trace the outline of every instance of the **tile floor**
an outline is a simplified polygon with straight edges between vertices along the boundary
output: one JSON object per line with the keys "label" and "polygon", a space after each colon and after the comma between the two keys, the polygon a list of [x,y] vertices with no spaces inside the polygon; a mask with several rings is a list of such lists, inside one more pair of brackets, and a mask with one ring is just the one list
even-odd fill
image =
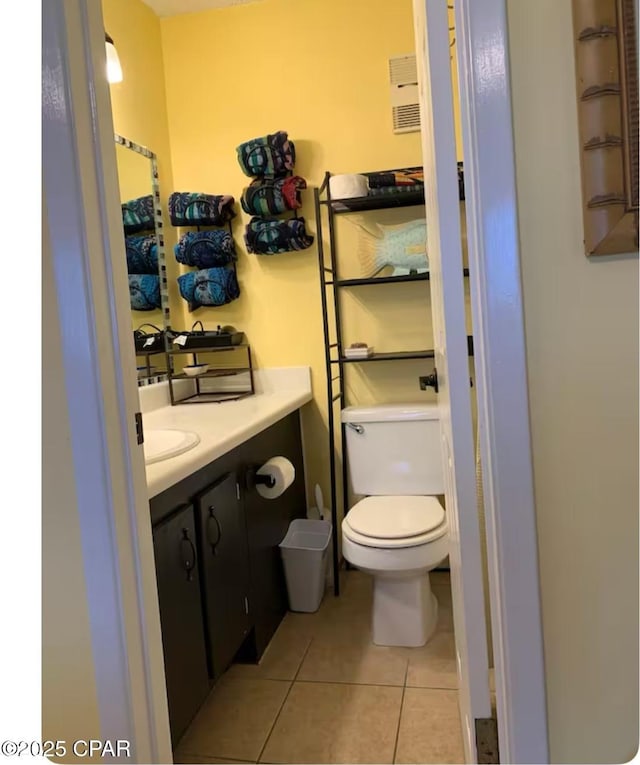
{"label": "tile floor", "polygon": [[425,647],[417,649],[382,647],[371,643],[370,623],[372,590],[370,577],[358,571],[343,572],[342,596],[336,598],[328,591],[317,614],[287,613],[259,665],[235,664],[224,675],[177,746],[175,763],[462,763],[464,759],[458,708],[451,596],[448,572],[431,572],[432,588],[440,604],[437,633]]}

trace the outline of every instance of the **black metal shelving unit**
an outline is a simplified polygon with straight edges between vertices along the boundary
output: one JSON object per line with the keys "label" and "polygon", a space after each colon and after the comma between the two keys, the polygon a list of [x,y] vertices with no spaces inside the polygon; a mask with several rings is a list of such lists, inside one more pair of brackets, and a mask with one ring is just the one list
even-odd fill
{"label": "black metal shelving unit", "polygon": [[[164,349],[147,351],[141,350],[136,350],[136,362],[140,358],[144,360],[144,365],[137,364],[139,385],[150,382],[167,375],[166,369],[158,369],[151,364],[151,357],[158,355],[162,356],[164,361],[166,357],[166,353]],[[142,366],[145,366],[145,373],[141,375],[140,370]]]}
{"label": "black metal shelving unit", "polygon": [[[215,403],[240,399],[253,395],[255,391],[251,351],[249,344],[245,343],[230,345],[215,345],[181,348],[174,348],[166,352],[170,399],[172,405],[182,404]],[[224,366],[214,367],[196,376],[190,376],[183,372],[174,371],[173,356],[187,354],[192,355],[194,364],[199,364],[198,355],[211,353],[230,352],[244,354],[245,363],[234,367]],[[248,387],[244,390],[207,391],[202,388],[202,381],[218,378],[228,378],[243,374],[248,376]],[[193,392],[189,395],[177,398],[174,388],[174,383],[180,380],[188,380],[194,383]]]}
{"label": "black metal shelving unit", "polygon": [[[332,173],[326,172],[322,185],[314,190],[319,265],[325,346],[325,362],[327,382],[328,424],[329,431],[332,526],[334,595],[340,594],[338,547],[338,512],[336,482],[336,427],[340,427],[340,439],[342,459],[342,506],[345,513],[348,507],[348,482],[346,452],[346,435],[338,413],[336,426],[335,405],[339,400],[341,410],[347,405],[344,382],[344,365],[435,358],[434,349],[374,353],[369,356],[360,358],[346,357],[343,349],[341,311],[339,296],[340,289],[393,283],[426,282],[430,280],[430,272],[391,276],[375,276],[343,279],[339,277],[336,249],[335,215],[407,207],[424,206],[425,201],[423,189],[345,199],[331,198],[329,181]],[[326,220],[329,248],[326,258],[323,231],[323,215]],[[473,356],[473,338],[468,336],[469,355]],[[329,315],[330,300],[333,305],[333,322]],[[464,192],[461,180],[460,199],[464,199]],[[464,277],[469,275],[468,269],[464,269]],[[462,171],[459,164],[459,180]]]}

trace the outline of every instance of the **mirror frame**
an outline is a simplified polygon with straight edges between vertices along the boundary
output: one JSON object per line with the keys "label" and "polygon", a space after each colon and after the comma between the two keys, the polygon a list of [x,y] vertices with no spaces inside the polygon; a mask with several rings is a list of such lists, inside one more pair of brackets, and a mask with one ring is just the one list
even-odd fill
{"label": "mirror frame", "polygon": [[630,253],[638,250],[638,141],[638,66],[635,0],[572,0],[579,129],[581,156],[585,255],[590,256]]}
{"label": "mirror frame", "polygon": [[160,289],[161,307],[163,319],[163,330],[170,330],[170,315],[164,235],[164,225],[162,213],[157,158],[156,154],[146,147],[128,139],[115,132],[114,137],[117,144],[129,149],[149,159],[151,164],[151,183],[154,202],[154,230],[157,246],[158,266],[160,281]]}
{"label": "mirror frame", "polygon": [[[154,234],[156,238],[160,287],[161,308],[163,320],[163,329],[165,333],[165,354],[168,346],[167,333],[170,329],[170,316],[164,234],[164,223],[162,214],[157,157],[155,153],[146,147],[128,139],[118,133],[114,133],[115,143],[133,151],[149,159],[151,168],[151,178],[152,194],[154,202]],[[167,380],[167,371],[147,378],[138,378],[138,387],[142,387]]]}

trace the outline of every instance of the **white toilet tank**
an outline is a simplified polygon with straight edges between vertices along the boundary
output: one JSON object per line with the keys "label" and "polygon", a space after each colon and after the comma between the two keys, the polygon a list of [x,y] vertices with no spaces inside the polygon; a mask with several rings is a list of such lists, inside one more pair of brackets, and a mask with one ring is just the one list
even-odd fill
{"label": "white toilet tank", "polygon": [[362,407],[348,407],[343,410],[341,419],[345,426],[349,474],[353,492],[364,495],[429,495],[444,494],[444,479],[441,457],[439,411],[436,404],[397,405],[399,404]]}

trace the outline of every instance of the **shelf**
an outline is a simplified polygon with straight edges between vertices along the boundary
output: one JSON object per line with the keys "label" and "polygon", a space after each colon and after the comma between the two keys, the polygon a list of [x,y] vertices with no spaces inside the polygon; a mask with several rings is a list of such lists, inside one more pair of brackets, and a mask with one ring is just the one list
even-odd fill
{"label": "shelf", "polygon": [[345,199],[322,200],[321,204],[330,205],[334,214],[407,207],[416,206],[425,206],[424,189],[413,191],[402,191],[395,193],[370,195]]}
{"label": "shelf", "polygon": [[[207,403],[217,403],[236,400],[255,394],[251,349],[249,343],[241,343],[232,345],[183,348],[177,346],[167,353],[173,358],[182,355],[188,354],[194,356],[194,364],[199,361],[198,357],[206,354],[241,350],[245,352],[245,358],[229,360],[212,361],[212,366],[207,371],[197,375],[189,375],[179,369],[172,370],[168,376],[171,405]],[[207,386],[205,381],[224,380],[224,378],[235,378],[235,390],[229,390],[225,384],[223,390],[216,390],[220,385],[212,384],[213,390],[206,390]],[[173,386],[174,382],[191,381],[195,387],[179,391],[183,393],[191,391],[190,395],[178,398]],[[237,366],[216,366],[216,364],[232,363],[237,360]],[[249,375],[245,386],[243,376]],[[201,390],[201,384],[206,388]]]}
{"label": "shelf", "polygon": [[361,358],[356,358],[340,357],[339,359],[331,360],[331,364],[346,363],[364,363],[378,361],[395,361],[409,359],[434,358],[434,350],[417,350],[415,351],[403,351],[397,352],[375,353],[370,356]]}
{"label": "shelf", "polygon": [[172,347],[168,352],[170,354],[198,354],[216,352],[233,351],[239,349],[245,349],[250,346],[244,342],[243,344],[223,346],[219,346],[183,348],[179,347],[175,348]]}
{"label": "shelf", "polygon": [[[368,277],[348,279],[342,279],[326,282],[327,285],[333,285],[339,287],[349,287],[378,284],[401,283],[423,281],[430,281],[430,272],[416,274],[395,276],[377,277]],[[463,271],[463,276],[468,278],[470,269],[466,268]]]}
{"label": "shelf", "polygon": [[135,350],[135,356],[148,356],[160,354],[164,354],[166,349],[162,348],[155,350]]}
{"label": "shelf", "polygon": [[[340,400],[342,406],[349,405],[345,376],[349,376],[344,365],[377,362],[403,362],[409,360],[435,359],[435,351],[431,349],[379,352],[365,357],[348,357],[344,354],[340,289],[393,283],[430,282],[430,272],[411,273],[407,270],[400,275],[386,266],[367,275],[344,278],[340,268],[337,250],[337,225],[334,220],[334,215],[416,207],[415,211],[408,210],[403,218],[424,217],[425,199],[425,186],[419,185],[392,188],[389,193],[374,193],[352,198],[332,198],[330,189],[331,173],[326,172],[321,187],[313,189],[316,216],[318,261],[320,278],[327,388],[329,458],[331,497],[330,501],[332,523],[337,527],[341,510],[344,515],[348,511],[350,499],[345,434],[335,416],[335,402]],[[340,594],[340,558],[337,535],[333,534],[333,549],[334,595]],[[460,201],[464,200],[462,164],[458,162],[458,189]],[[402,375],[407,376],[415,365],[402,365]],[[420,288],[418,292],[425,301],[429,299],[429,290]],[[468,337],[468,355],[473,356],[473,340]],[[394,295],[400,303],[406,295],[398,290]],[[340,500],[336,486],[341,482],[342,488]],[[467,268],[462,270],[464,278],[470,276]],[[342,450],[339,469],[337,453]],[[338,481],[337,474],[341,468],[342,481]],[[393,173],[400,171],[386,170],[381,172]],[[370,178],[373,173],[363,173]]]}
{"label": "shelf", "polygon": [[430,277],[428,272],[417,274],[409,275],[378,277],[367,277],[347,279],[341,279],[333,281],[327,281],[326,284],[341,287],[349,287],[376,284],[403,283],[421,281],[428,281]]}
{"label": "shelf", "polygon": [[179,400],[176,404],[219,403],[226,401],[232,401],[241,399],[255,394],[253,391],[239,392],[228,391],[226,392],[210,392],[195,394]]}
{"label": "shelf", "polygon": [[[435,350],[429,349],[427,350],[406,351],[375,353],[370,356],[362,358],[354,358],[342,357],[330,360],[330,364],[355,363],[364,363],[378,361],[394,361],[429,358],[435,358]],[[473,340],[473,336],[467,336],[468,355],[472,357],[474,355]]]}
{"label": "shelf", "polygon": [[250,371],[251,367],[236,367],[238,368],[233,368],[210,370],[207,371],[198,375],[188,375],[184,373],[176,373],[172,374],[172,378],[175,379],[199,380],[209,378],[209,379],[226,376],[233,376],[246,373]]}

